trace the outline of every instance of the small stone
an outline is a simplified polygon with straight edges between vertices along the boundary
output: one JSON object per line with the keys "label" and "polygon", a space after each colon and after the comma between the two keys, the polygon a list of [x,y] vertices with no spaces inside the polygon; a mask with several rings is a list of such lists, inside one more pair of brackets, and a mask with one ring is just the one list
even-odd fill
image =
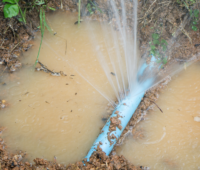
{"label": "small stone", "polygon": [[6,105],[2,103],[0,106],[1,108],[5,108],[6,106]]}
{"label": "small stone", "polygon": [[16,161],[14,161],[14,165],[17,166],[18,165]]}
{"label": "small stone", "polygon": [[5,156],[4,155],[3,160],[7,160],[8,158],[9,157]]}
{"label": "small stone", "polygon": [[25,165],[30,166],[30,163],[29,162],[25,162]]}
{"label": "small stone", "polygon": [[23,36],[23,40],[27,41],[29,39],[29,35],[27,34],[26,34]]}

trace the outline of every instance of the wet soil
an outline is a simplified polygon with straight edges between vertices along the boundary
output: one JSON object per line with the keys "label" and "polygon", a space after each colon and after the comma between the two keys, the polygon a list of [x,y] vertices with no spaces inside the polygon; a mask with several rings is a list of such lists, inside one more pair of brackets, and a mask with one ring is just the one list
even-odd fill
{"label": "wet soil", "polygon": [[[151,40],[151,34],[157,32],[168,42],[167,50],[168,64],[169,65],[173,62],[182,63],[187,61],[191,58],[195,56],[197,61],[200,56],[200,29],[194,32],[191,28],[191,19],[186,8],[179,6],[175,0],[167,1],[150,1],[140,0],[138,8],[138,20],[139,24],[138,29],[138,36],[142,57],[147,57],[149,53],[147,49],[150,49],[149,44]],[[29,9],[26,15],[27,24],[26,25],[18,21],[16,17],[9,19],[5,19],[3,13],[4,4],[0,1],[0,76],[3,74],[14,74],[14,72],[23,67],[20,61],[23,57],[23,52],[27,51],[32,46],[32,42],[34,38],[34,33],[38,31],[39,21],[38,11],[35,9],[32,10],[26,7],[26,2],[32,2],[28,0],[24,3],[20,3],[20,7]],[[0,170],[17,169],[87,169],[141,169],[145,167],[136,167],[132,165],[122,156],[115,155],[115,149],[108,158],[99,147],[89,161],[85,165],[81,162],[71,164],[66,167],[56,162],[56,157],[53,162],[38,158],[34,159],[35,164],[33,164],[26,162],[26,154],[21,151],[14,153],[9,153],[7,150],[6,142],[0,137]],[[137,138],[143,137],[142,133],[138,132],[134,129],[139,121],[142,121],[152,107],[157,107],[154,103],[158,97],[159,91],[162,90],[170,79],[169,77],[157,86],[148,91],[145,95],[142,101],[118,142],[118,145],[122,144],[128,134],[132,133]],[[47,5],[56,9],[69,10],[72,12],[77,12],[77,0],[49,0]],[[111,13],[107,0],[105,1],[96,0],[96,2],[104,12],[103,17],[104,20],[112,21],[113,26],[117,29],[116,20]],[[0,109],[5,109],[9,102],[0,98]],[[86,6],[87,2],[86,0],[82,4],[82,15],[87,15],[88,13]],[[95,10],[94,15],[90,16],[91,19],[100,20],[98,16],[102,14]],[[120,123],[113,117],[113,128],[119,127]],[[126,4],[128,11],[132,5],[128,0]],[[131,15],[126,16],[131,26]],[[0,135],[6,129],[2,126],[0,130]],[[193,9],[200,9],[200,4],[197,4]],[[165,164],[169,164],[169,160],[165,160]],[[200,28],[200,21],[196,27]],[[0,81],[1,85],[5,85],[5,83]],[[120,3],[118,1],[117,6],[119,7]],[[51,12],[48,8],[47,12]],[[167,68],[167,64],[163,69]]]}

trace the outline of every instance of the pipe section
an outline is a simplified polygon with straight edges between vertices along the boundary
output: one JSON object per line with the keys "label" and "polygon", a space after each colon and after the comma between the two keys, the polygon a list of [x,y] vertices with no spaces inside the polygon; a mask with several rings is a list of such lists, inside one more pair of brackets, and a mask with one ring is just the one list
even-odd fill
{"label": "pipe section", "polygon": [[[138,82],[135,88],[135,91],[127,96],[115,109],[103,128],[100,134],[93,144],[86,157],[88,162],[93,152],[96,151],[98,144],[102,151],[106,153],[106,155],[109,155],[120,136],[127,125],[131,118],[141,101],[147,89],[150,88],[154,81],[154,78],[150,78],[141,84],[139,83]],[[120,121],[120,125],[116,127],[116,130],[112,131],[109,130],[109,128],[113,119],[114,116],[115,120]],[[142,66],[138,73],[138,76],[141,76],[146,68],[149,66],[146,63],[142,65]],[[154,61],[155,59],[156,58],[152,57],[151,61]]]}

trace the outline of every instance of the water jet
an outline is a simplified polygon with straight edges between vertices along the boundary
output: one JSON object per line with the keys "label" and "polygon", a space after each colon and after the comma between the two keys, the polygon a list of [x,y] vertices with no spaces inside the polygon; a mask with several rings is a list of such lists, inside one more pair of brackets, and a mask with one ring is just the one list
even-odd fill
{"label": "water jet", "polygon": [[[131,93],[128,94],[125,99],[123,99],[115,109],[103,128],[102,129],[100,134],[93,144],[86,157],[87,159],[88,162],[93,152],[97,150],[98,144],[99,146],[106,155],[109,155],[120,136],[130,120],[141,101],[147,89],[151,87],[153,85],[155,78],[150,78],[140,84],[139,79],[137,83],[136,81],[135,91]],[[148,69],[153,69],[153,67],[144,63],[138,73],[138,78],[143,75],[144,72],[147,67],[151,67]],[[119,123],[116,125],[118,126],[114,128],[114,130],[110,129],[113,122],[112,118],[118,119]],[[151,62],[155,62],[155,57],[153,56],[152,55]]]}

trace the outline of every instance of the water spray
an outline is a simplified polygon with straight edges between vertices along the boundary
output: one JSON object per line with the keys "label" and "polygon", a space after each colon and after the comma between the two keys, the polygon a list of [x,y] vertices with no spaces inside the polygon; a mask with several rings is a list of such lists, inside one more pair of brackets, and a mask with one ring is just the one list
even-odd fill
{"label": "water spray", "polygon": [[[132,93],[128,94],[126,98],[122,100],[119,104],[115,109],[103,128],[100,134],[93,144],[86,157],[85,157],[88,162],[90,158],[93,153],[93,152],[97,150],[97,147],[100,147],[104,153],[108,156],[112,150],[122,133],[125,128],[130,120],[145,94],[146,90],[152,86],[154,82],[155,78],[149,78],[144,82],[140,83],[137,79],[137,82],[134,89],[135,89]],[[151,63],[153,63],[156,59],[152,55],[151,61],[149,65],[145,63],[143,64],[138,72],[138,78],[139,80],[139,77],[143,76],[144,73],[146,69],[152,70],[154,66]],[[114,122],[116,126],[115,128],[114,126],[114,131],[112,125]]]}

